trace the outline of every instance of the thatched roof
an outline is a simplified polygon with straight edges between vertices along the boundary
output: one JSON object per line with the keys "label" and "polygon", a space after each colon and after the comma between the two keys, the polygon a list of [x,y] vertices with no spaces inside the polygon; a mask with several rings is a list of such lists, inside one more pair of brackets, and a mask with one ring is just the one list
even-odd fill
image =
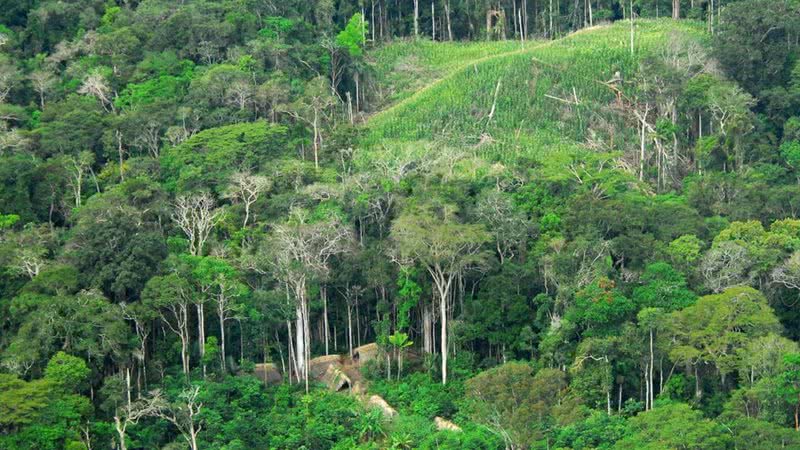
{"label": "thatched roof", "polygon": [[322,380],[327,386],[331,390],[336,392],[344,389],[348,389],[352,386],[352,382],[347,375],[334,365],[329,365],[324,375],[323,374]]}
{"label": "thatched roof", "polygon": [[376,343],[371,343],[360,346],[354,349],[354,354],[353,359],[360,364],[374,359],[377,357],[379,349]]}
{"label": "thatched roof", "polygon": [[366,406],[369,408],[375,408],[380,409],[383,414],[385,418],[390,419],[397,415],[397,411],[393,408],[381,397],[377,395],[372,395],[368,400]]}
{"label": "thatched roof", "polygon": [[341,369],[342,365],[342,355],[328,355],[314,358],[309,361],[309,377],[320,380],[324,375],[330,366],[334,366],[338,369]]}
{"label": "thatched roof", "polygon": [[439,431],[444,430],[456,432],[460,432],[463,430],[459,426],[448,420],[438,416],[434,418],[434,424]]}
{"label": "thatched roof", "polygon": [[254,375],[265,383],[268,384],[278,384],[283,381],[283,377],[281,372],[275,364],[269,363],[264,364],[255,364]]}

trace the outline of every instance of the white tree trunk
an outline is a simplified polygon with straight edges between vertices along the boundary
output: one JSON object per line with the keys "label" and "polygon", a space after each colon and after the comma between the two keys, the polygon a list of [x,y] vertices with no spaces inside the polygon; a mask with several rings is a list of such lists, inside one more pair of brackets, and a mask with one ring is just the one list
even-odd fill
{"label": "white tree trunk", "polygon": [[414,31],[415,37],[418,37],[419,31],[419,27],[418,23],[419,19],[419,0],[414,0]]}
{"label": "white tree trunk", "polygon": [[218,317],[220,329],[220,346],[221,366],[223,373],[226,369],[226,344],[225,325],[226,315],[225,310],[225,306],[221,298],[218,303]]}

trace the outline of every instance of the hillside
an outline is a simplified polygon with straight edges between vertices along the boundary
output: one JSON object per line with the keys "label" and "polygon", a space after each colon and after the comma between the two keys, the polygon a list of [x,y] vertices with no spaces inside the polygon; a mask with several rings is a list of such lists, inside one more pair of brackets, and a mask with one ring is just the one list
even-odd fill
{"label": "hillside", "polygon": [[[555,41],[516,43],[517,48],[506,51],[498,47],[493,53],[462,61],[463,53],[455,52],[453,69],[397,103],[371,116],[366,125],[370,131],[364,139],[365,146],[384,145],[388,142],[435,141],[439,144],[473,148],[486,159],[512,162],[507,158],[530,157],[545,151],[584,142],[600,111],[609,107],[615,98],[615,93],[603,83],[618,73],[626,80],[635,76],[641,61],[654,55],[678,35],[685,35],[690,39],[704,41],[702,25],[685,22],[678,24],[668,20],[636,21],[634,36],[634,55],[630,51],[630,25],[624,22],[582,30]],[[630,91],[635,86],[630,81],[620,86],[623,92]]]}

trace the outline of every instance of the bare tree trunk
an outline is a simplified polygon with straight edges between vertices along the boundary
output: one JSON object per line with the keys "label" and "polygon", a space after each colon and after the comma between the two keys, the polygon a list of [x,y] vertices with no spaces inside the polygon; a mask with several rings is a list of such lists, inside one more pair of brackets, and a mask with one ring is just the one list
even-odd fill
{"label": "bare tree trunk", "polygon": [[353,357],[353,335],[352,330],[353,332],[352,321],[352,306],[348,303],[347,307],[348,323],[348,341],[349,353],[351,360]]}
{"label": "bare tree trunk", "polygon": [[329,327],[328,310],[327,293],[326,289],[323,285],[320,291],[323,303],[323,318],[324,334],[325,350],[325,354],[328,355],[329,353]]}
{"label": "bare tree trunk", "polygon": [[455,274],[449,274],[434,270],[429,270],[436,285],[439,294],[440,320],[440,340],[441,358],[442,384],[445,385],[447,381],[448,345],[447,336],[447,306],[450,294],[450,290]]}
{"label": "bare tree trunk", "polygon": [[709,33],[713,35],[714,33],[714,0],[710,0],[709,11],[708,21],[709,27]]}
{"label": "bare tree trunk", "polygon": [[418,37],[419,33],[419,23],[418,25],[419,17],[419,0],[414,0],[414,14],[413,18],[414,22],[414,33],[415,37]]}
{"label": "bare tree trunk", "polygon": [[319,142],[318,111],[315,107],[314,111],[313,128],[313,136],[314,140],[313,145],[314,155],[315,169],[319,170],[319,155],[318,157],[319,149]]}
{"label": "bare tree trunk", "polygon": [[360,320],[359,303],[356,303],[356,339],[357,347],[361,347],[361,335]]}
{"label": "bare tree trunk", "polygon": [[119,450],[127,450],[126,439],[126,435],[127,419],[124,424],[118,415],[115,415],[114,420],[115,424],[115,428],[118,434],[119,440]]}
{"label": "bare tree trunk", "polygon": [[433,346],[432,333],[433,335],[432,313],[429,306],[425,305],[423,309],[423,351],[428,354],[433,354]]}
{"label": "bare tree trunk", "polygon": [[646,362],[645,367],[645,378],[644,376],[645,382],[645,411],[649,411],[650,407],[649,403],[650,395],[650,381],[648,377],[649,370],[649,366]]}
{"label": "bare tree trunk", "polygon": [[356,101],[356,112],[360,112],[360,100],[361,96],[360,81],[360,77],[359,72],[355,72],[354,75],[355,87],[356,93],[355,97]]}
{"label": "bare tree trunk", "polygon": [[447,339],[447,323],[446,308],[447,300],[445,295],[440,301],[441,327],[441,341],[442,373],[442,384],[445,385],[447,380],[447,358],[448,354]]}
{"label": "bare tree trunk", "polygon": [[672,18],[676,20],[680,19],[680,16],[681,0],[672,0]]}
{"label": "bare tree trunk", "polygon": [[225,315],[224,304],[221,300],[218,304],[218,317],[220,329],[220,348],[221,364],[221,368],[223,372],[226,370],[226,346],[225,323]]}
{"label": "bare tree trunk", "polygon": [[431,15],[432,31],[432,40],[436,42],[436,30],[435,9],[435,4],[432,0],[431,5],[431,11],[432,17]]}
{"label": "bare tree trunk", "polygon": [[181,334],[181,342],[182,366],[184,374],[188,377],[189,372],[190,368],[189,363],[188,340],[188,331]]}
{"label": "bare tree trunk", "polygon": [[[198,331],[199,351],[201,359],[202,360],[205,354],[205,347],[204,349],[205,341],[204,314],[204,302],[200,302],[196,304],[198,327]],[[206,376],[206,366],[203,362],[203,375]]]}
{"label": "bare tree trunk", "polygon": [[308,302],[305,300],[303,314],[304,312],[304,321],[305,357],[304,357],[306,364],[304,373],[305,389],[307,394],[309,391],[309,381],[310,349],[310,341],[311,343],[310,334],[310,325],[309,320],[310,318]]}
{"label": "bare tree trunk", "polygon": [[124,170],[123,166],[124,160],[123,161],[124,155],[124,150],[122,144],[122,134],[119,130],[115,130],[115,134],[117,142],[117,146],[119,162],[119,171],[120,179],[124,182]]}
{"label": "bare tree trunk", "polygon": [[305,316],[304,307],[305,309],[304,301],[301,300],[296,307],[295,342],[295,357],[297,364],[298,374],[298,380],[302,380],[305,381],[307,372],[307,365],[305,343],[305,323],[304,325]]}
{"label": "bare tree trunk", "polygon": [[630,52],[632,56],[634,53],[634,19],[633,4],[633,0],[630,0]]}
{"label": "bare tree trunk", "polygon": [[189,428],[191,450],[198,450],[197,437],[200,430],[195,427],[194,420],[194,415],[191,408],[189,409],[190,413]]}
{"label": "bare tree trunk", "polygon": [[522,0],[522,4],[523,26],[523,35],[527,38],[529,34],[528,21],[528,17],[527,0]]}
{"label": "bare tree trunk", "polygon": [[446,20],[448,36],[449,41],[453,41],[453,37],[451,23],[451,17],[450,2],[451,1],[447,0],[446,1],[444,5],[446,17]]}
{"label": "bare tree trunk", "polygon": [[645,155],[645,147],[646,143],[645,138],[645,125],[643,120],[641,124],[640,143],[639,168],[639,181],[643,180],[644,167]]}
{"label": "bare tree trunk", "polygon": [[288,376],[290,384],[292,383],[292,373],[294,373],[297,381],[299,382],[299,369],[297,359],[294,354],[294,343],[292,339],[292,330],[291,321],[287,319],[286,323],[287,329],[288,348],[289,370]]}
{"label": "bare tree trunk", "polygon": [[514,34],[515,38],[517,36],[520,31],[518,28],[517,17],[517,9],[516,0],[512,0],[512,13],[511,17],[513,26]]}
{"label": "bare tree trunk", "polygon": [[654,393],[654,333],[651,327],[649,335],[650,339],[649,346],[650,353],[649,370],[648,374],[650,387],[650,397],[649,399],[650,409],[653,409]]}
{"label": "bare tree trunk", "polygon": [[130,408],[132,400],[131,399],[131,380],[130,367],[126,367],[125,370],[126,393],[127,395],[127,404],[128,408]]}

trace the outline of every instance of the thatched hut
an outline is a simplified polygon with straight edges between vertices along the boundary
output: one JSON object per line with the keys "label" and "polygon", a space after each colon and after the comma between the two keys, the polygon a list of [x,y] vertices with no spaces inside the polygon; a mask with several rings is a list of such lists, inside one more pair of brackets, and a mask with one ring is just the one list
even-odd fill
{"label": "thatched hut", "polygon": [[317,380],[321,380],[330,366],[333,366],[341,371],[342,367],[342,355],[328,355],[314,358],[309,361],[309,377]]}
{"label": "thatched hut", "polygon": [[370,343],[358,347],[354,349],[353,354],[353,359],[354,363],[359,364],[363,364],[368,361],[376,359],[378,355],[379,349],[376,343]]}
{"label": "thatched hut", "polygon": [[377,395],[372,395],[368,400],[366,404],[367,408],[376,408],[380,410],[383,414],[385,418],[390,419],[397,415],[397,411],[393,408],[381,397]]}
{"label": "thatched hut", "polygon": [[339,368],[334,365],[329,365],[324,375],[323,374],[322,380],[331,391],[337,392],[346,389],[350,389],[352,386],[352,382],[348,376]]}
{"label": "thatched hut", "polygon": [[438,416],[434,418],[434,424],[437,430],[443,430],[457,432],[462,432],[462,430],[459,426],[448,420]]}
{"label": "thatched hut", "polygon": [[260,363],[255,365],[254,375],[268,385],[276,384],[280,384],[283,380],[283,376],[281,372],[275,364],[271,363]]}

